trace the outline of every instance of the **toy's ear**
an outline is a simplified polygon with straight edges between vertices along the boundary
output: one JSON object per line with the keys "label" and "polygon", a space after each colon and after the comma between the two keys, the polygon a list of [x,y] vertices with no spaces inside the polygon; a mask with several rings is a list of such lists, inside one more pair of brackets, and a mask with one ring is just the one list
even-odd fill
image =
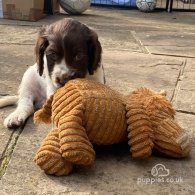
{"label": "toy's ear", "polygon": [[41,109],[35,112],[34,117],[34,123],[40,123],[42,122],[48,124],[52,122],[51,119],[52,111],[52,107],[53,95],[46,101],[46,102]]}
{"label": "toy's ear", "polygon": [[154,135],[151,122],[147,111],[144,107],[142,102],[138,100],[131,98],[128,98],[126,104],[126,116],[128,128],[127,129],[128,135],[128,139],[129,139],[128,143],[131,149],[130,148],[131,155],[132,153],[132,158],[141,158],[139,159],[147,158],[151,156],[154,145]]}
{"label": "toy's ear", "polygon": [[167,91],[165,91],[164,89],[160,91],[159,94],[166,97],[167,95]]}

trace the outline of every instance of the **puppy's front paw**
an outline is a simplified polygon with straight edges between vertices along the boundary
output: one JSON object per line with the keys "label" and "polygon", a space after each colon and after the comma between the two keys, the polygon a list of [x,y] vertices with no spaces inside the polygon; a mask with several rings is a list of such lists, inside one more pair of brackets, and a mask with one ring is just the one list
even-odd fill
{"label": "puppy's front paw", "polygon": [[14,112],[9,115],[4,121],[4,126],[7,128],[11,129],[15,129],[22,126],[24,123],[27,117],[25,112],[14,111]]}

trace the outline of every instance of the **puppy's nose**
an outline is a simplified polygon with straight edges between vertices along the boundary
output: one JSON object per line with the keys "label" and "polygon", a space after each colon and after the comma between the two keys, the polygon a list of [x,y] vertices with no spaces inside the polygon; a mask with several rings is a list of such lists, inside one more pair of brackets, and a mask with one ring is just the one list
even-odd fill
{"label": "puppy's nose", "polygon": [[57,83],[61,85],[62,86],[66,84],[70,79],[69,75],[68,74],[64,74],[56,78]]}

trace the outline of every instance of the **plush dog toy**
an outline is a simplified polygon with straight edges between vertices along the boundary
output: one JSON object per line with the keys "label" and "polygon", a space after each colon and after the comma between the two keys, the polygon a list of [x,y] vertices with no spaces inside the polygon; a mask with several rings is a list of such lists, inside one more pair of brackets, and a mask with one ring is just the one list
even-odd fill
{"label": "plush dog toy", "polygon": [[68,175],[72,170],[74,165],[82,165],[87,166],[93,164],[95,159],[95,152],[92,144],[103,145],[108,145],[118,143],[127,140],[130,146],[130,150],[133,158],[145,158],[151,155],[153,148],[165,155],[172,157],[182,157],[187,156],[190,150],[190,140],[186,131],[179,127],[174,118],[175,112],[165,97],[163,93],[156,93],[148,89],[144,88],[135,91],[128,96],[124,96],[113,90],[107,86],[91,80],[83,79],[77,79],[69,81],[64,87],[57,90],[54,95],[50,97],[41,109],[35,113],[34,118],[35,122],[53,123],[56,127],[51,131],[43,142],[34,159],[37,164],[48,174],[61,175]]}

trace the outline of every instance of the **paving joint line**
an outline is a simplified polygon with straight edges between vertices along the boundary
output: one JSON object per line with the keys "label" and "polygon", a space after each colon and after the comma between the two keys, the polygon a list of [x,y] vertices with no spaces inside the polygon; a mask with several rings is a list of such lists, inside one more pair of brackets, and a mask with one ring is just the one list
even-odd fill
{"label": "paving joint line", "polygon": [[193,112],[182,110],[176,109],[176,112],[183,113],[184,114],[195,115],[195,112]]}
{"label": "paving joint line", "polygon": [[152,55],[156,55],[165,56],[175,57],[179,58],[177,57],[182,58],[190,58],[194,59],[195,57],[195,56],[191,56],[181,55],[171,54],[167,54],[157,53],[151,52]]}
{"label": "paving joint line", "polygon": [[140,49],[141,49],[144,54],[150,54],[149,49],[148,51],[147,47],[144,46],[144,45],[138,37],[136,36],[136,32],[134,31],[130,31],[130,32],[132,36],[135,40],[135,41],[138,45]]}
{"label": "paving joint line", "polygon": [[0,93],[0,96],[10,96],[10,94],[4,93]]}
{"label": "paving joint line", "polygon": [[0,26],[2,25],[3,26],[14,26],[15,27],[20,26],[33,27],[40,27],[43,25],[34,25],[36,24],[32,25],[32,23],[23,24],[21,23],[17,23],[13,22],[15,23],[1,23]]}
{"label": "paving joint line", "polygon": [[7,42],[1,43],[0,41],[0,45],[31,45],[29,46],[34,45],[36,44],[30,43],[13,43]]}
{"label": "paving joint line", "polygon": [[180,86],[181,77],[184,75],[184,71],[187,64],[187,59],[185,59],[182,64],[178,75],[176,83],[174,89],[173,94],[171,98],[171,99],[172,104],[175,100],[177,96]]}
{"label": "paving joint line", "polygon": [[13,130],[12,134],[11,134],[6,146],[2,154],[2,156],[0,162],[0,179],[2,178],[5,173],[12,156],[13,153],[16,145],[21,133],[22,133],[23,130],[25,125],[23,125],[20,129],[16,130]]}

